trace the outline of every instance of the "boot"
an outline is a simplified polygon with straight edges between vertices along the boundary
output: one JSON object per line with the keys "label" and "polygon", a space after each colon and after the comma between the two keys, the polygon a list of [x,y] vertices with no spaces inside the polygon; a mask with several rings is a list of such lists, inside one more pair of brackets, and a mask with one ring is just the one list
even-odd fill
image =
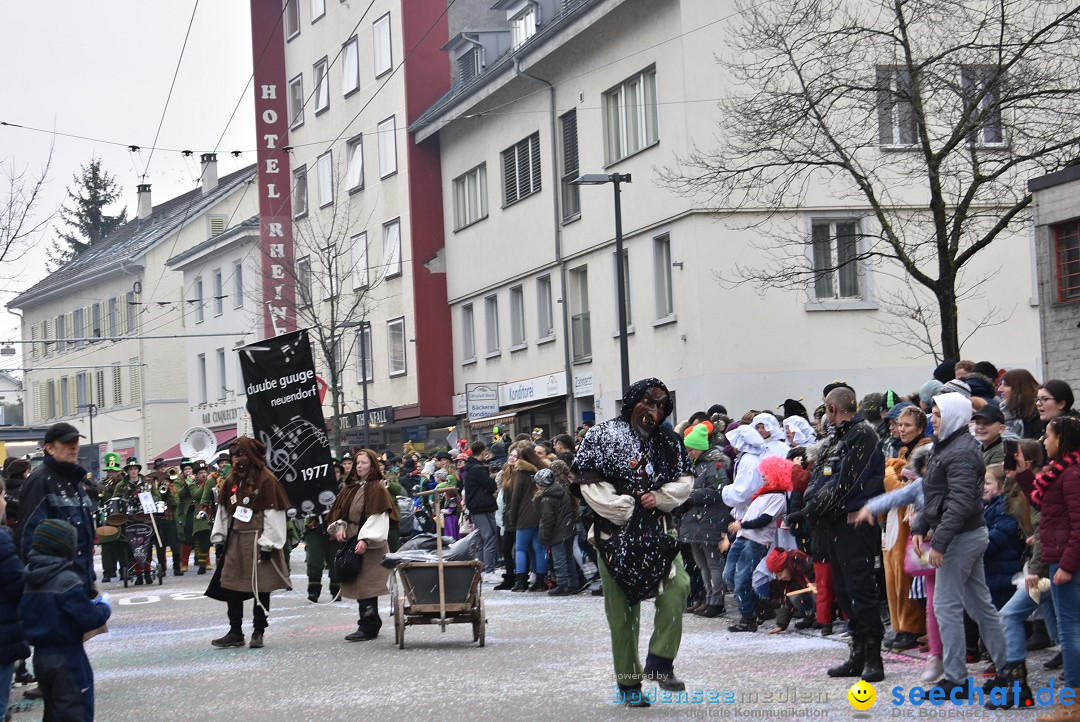
{"label": "boot", "polygon": [[182,572],[186,572],[188,570],[189,560],[192,550],[192,545],[188,544],[181,544],[181,553],[180,568]]}
{"label": "boot", "polygon": [[757,625],[756,620],[752,617],[742,617],[738,623],[728,626],[728,631],[733,633],[746,632],[757,632]]}
{"label": "boot", "polygon": [[646,708],[651,705],[642,694],[642,689],[640,684],[633,686],[627,686],[619,685],[619,690],[624,706],[635,708]]}
{"label": "boot", "polygon": [[524,592],[528,591],[528,574],[516,574],[516,581],[511,591],[516,592]]}
{"label": "boot", "polygon": [[[1004,665],[1000,672],[1000,682],[999,686],[1005,689],[1004,702],[987,701],[984,706],[988,709],[1010,709],[1018,704],[1021,710],[1034,705],[1034,700],[1032,691],[1027,682],[1027,673],[1025,661],[1021,661]],[[1014,688],[1014,684],[1019,684],[1019,693],[1018,700]],[[988,696],[992,693],[992,689],[988,692],[984,687],[984,693]]]}
{"label": "boot", "polygon": [[691,602],[686,609],[686,612],[694,614],[698,614],[707,606],[704,600],[697,602]]}
{"label": "boot", "polygon": [[253,631],[250,641],[249,648],[264,648],[263,637],[263,631]]}
{"label": "boot", "polygon": [[219,638],[211,641],[212,646],[220,648],[231,648],[244,646],[245,641],[243,633],[234,632],[230,630],[230,632]]}
{"label": "boot", "polygon": [[309,583],[307,597],[310,602],[317,603],[320,595],[321,595],[322,584],[313,584]]}
{"label": "boot", "polygon": [[145,581],[147,585],[152,585],[154,580],[154,573],[151,571],[147,571],[145,574]]}
{"label": "boot", "polygon": [[725,610],[722,605],[706,605],[699,611],[695,613],[698,615],[707,618],[714,618],[723,614]]}
{"label": "boot", "polygon": [[545,575],[537,574],[533,583],[528,587],[528,591],[535,592],[543,591],[547,589],[547,580]]}
{"label": "boot", "polygon": [[1058,701],[1052,708],[1046,709],[1047,714],[1041,715],[1036,718],[1037,722],[1061,722],[1075,719],[1073,713],[1075,709],[1073,705],[1067,706]]}
{"label": "boot", "polygon": [[830,636],[834,634],[833,622],[830,622],[822,625],[820,633],[822,637]]}
{"label": "boot", "polygon": [[925,669],[921,676],[921,681],[931,683],[942,677],[944,673],[943,662],[941,655],[931,655],[927,657]]}
{"label": "boot", "polygon": [[685,691],[686,687],[685,683],[675,677],[673,670],[673,660],[660,657],[649,652],[644,667],[644,678],[656,681],[660,689],[667,691]]}
{"label": "boot", "polygon": [[140,573],[135,573],[134,586],[142,586],[144,583],[144,575]]}
{"label": "boot", "polygon": [[878,682],[884,679],[883,661],[881,655],[881,644],[880,640],[874,639],[868,639],[865,644],[865,664],[861,677],[864,681],[872,683]]}
{"label": "boot", "polygon": [[1063,663],[1062,653],[1059,651],[1049,660],[1043,663],[1043,667],[1048,670],[1055,670],[1062,667]]}
{"label": "boot", "polygon": [[863,674],[866,658],[866,645],[863,639],[853,637],[851,641],[850,651],[848,660],[842,664],[828,669],[827,674],[831,677],[858,677]]}
{"label": "boot", "polygon": [[329,588],[329,593],[331,597],[331,600],[337,599],[339,595],[340,585],[336,583],[330,583]]}
{"label": "boot", "polygon": [[29,685],[37,682],[37,679],[33,675],[28,672],[25,660],[20,660],[16,663],[16,667],[14,675],[14,682],[20,685]]}
{"label": "boot", "polygon": [[1052,646],[1052,641],[1049,636],[1044,620],[1035,620],[1032,624],[1032,633],[1027,641],[1026,647],[1028,652],[1041,650]]}
{"label": "boot", "polygon": [[508,572],[503,574],[503,581],[499,584],[493,587],[493,590],[502,591],[510,590],[514,587],[515,575]]}

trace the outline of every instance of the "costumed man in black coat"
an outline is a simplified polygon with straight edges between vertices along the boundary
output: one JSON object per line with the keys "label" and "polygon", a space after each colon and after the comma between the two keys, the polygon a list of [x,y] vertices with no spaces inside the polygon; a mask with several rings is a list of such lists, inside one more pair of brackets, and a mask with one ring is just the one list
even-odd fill
{"label": "costumed man in black coat", "polygon": [[[690,460],[678,435],[661,425],[674,409],[667,387],[655,377],[637,381],[625,392],[620,416],[593,427],[584,438],[573,464],[575,476],[572,491],[583,499],[595,513],[595,523],[591,532],[600,552],[599,567],[604,590],[605,610],[610,630],[619,699],[629,706],[642,707],[649,704],[641,693],[642,679],[656,680],[662,690],[683,691],[686,685],[674,676],[673,664],[681,643],[683,613],[689,591],[689,579],[677,550],[675,526],[669,513],[687,501],[693,485]],[[656,596],[653,631],[644,669],[638,656],[640,599]],[[629,525],[649,531],[646,545],[622,545],[617,556],[604,551],[628,539],[621,532]],[[669,553],[658,557],[665,548]]]}

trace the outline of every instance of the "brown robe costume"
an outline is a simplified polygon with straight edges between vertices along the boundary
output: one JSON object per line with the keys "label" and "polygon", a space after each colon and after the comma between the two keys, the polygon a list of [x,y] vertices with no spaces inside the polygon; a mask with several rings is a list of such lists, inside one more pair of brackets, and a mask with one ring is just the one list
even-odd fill
{"label": "brown robe costume", "polygon": [[[904,571],[904,559],[910,532],[910,526],[906,507],[898,509],[896,524],[898,531],[895,544],[883,553],[883,562],[886,585],[886,592],[892,626],[897,633],[907,633],[919,636],[925,633],[925,612],[917,600],[909,598],[913,578]],[[910,483],[901,474],[910,452],[906,449],[901,449],[899,457],[886,460],[884,488],[887,493]],[[932,439],[925,437],[914,444],[911,448],[931,443]]]}
{"label": "brown robe costume", "polygon": [[[249,437],[239,437],[233,443],[242,447],[248,459],[248,467],[244,476],[240,477],[235,466],[224,481],[219,498],[218,520],[227,529],[224,555],[218,562],[214,576],[206,592],[207,596],[224,601],[223,589],[240,592],[251,598],[257,592],[262,593],[291,588],[282,548],[273,548],[270,561],[259,562],[259,539],[263,536],[266,511],[272,510],[284,513],[291,505],[284,489],[276,477],[265,465],[265,445]],[[232,516],[239,505],[253,510],[252,518],[245,523]]]}
{"label": "brown robe costume", "polygon": [[[390,529],[396,529],[398,524],[397,508],[384,484],[376,480],[358,483],[350,477],[338,495],[328,517],[327,526],[339,520],[346,521],[346,539],[353,539],[370,516],[386,512],[390,513]],[[341,597],[359,600],[388,595],[387,581],[391,572],[380,565],[389,548],[385,541],[378,545],[369,544],[364,554],[361,572],[355,579],[341,583],[340,592]]]}

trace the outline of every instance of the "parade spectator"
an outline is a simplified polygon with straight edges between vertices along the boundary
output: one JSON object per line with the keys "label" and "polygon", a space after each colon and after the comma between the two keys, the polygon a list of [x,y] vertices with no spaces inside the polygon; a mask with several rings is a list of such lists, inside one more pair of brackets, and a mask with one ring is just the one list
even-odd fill
{"label": "parade spectator", "polygon": [[735,462],[733,482],[722,487],[722,499],[730,508],[735,519],[741,519],[745,514],[751,499],[764,482],[758,468],[766,450],[764,440],[756,430],[750,426],[742,425],[726,433],[727,439],[738,453]]}
{"label": "parade spectator", "polygon": [[265,464],[266,446],[250,437],[237,437],[229,447],[233,467],[225,481],[211,534],[211,542],[217,545],[217,566],[206,596],[226,602],[229,630],[227,634],[210,642],[213,646],[223,648],[244,646],[245,641],[242,629],[244,600],[253,599],[253,629],[250,642],[250,648],[262,648],[272,590],[291,589],[283,549],[286,543],[286,511],[291,505],[282,485]]}
{"label": "parade spectator", "polygon": [[509,448],[507,459],[498,474],[496,480],[499,488],[497,500],[499,505],[502,522],[502,556],[504,560],[505,568],[502,582],[494,587],[495,590],[512,590],[516,585],[516,556],[515,552],[516,532],[510,513],[511,501],[514,485],[514,476],[516,464],[518,459],[517,446],[512,444]]}
{"label": "parade spectator", "polygon": [[[539,539],[539,515],[532,501],[535,491],[534,476],[537,471],[549,465],[537,455],[532,444],[527,441],[517,446],[518,458],[513,470],[514,478],[509,510],[509,522],[515,529],[516,558],[515,562],[516,582],[512,592],[539,591],[546,589],[547,562],[546,553]],[[527,583],[530,569],[534,572],[535,577],[531,586]]]}
{"label": "parade spectator", "polygon": [[994,464],[1000,464],[1004,462],[1005,449],[1002,435],[1006,429],[1004,414],[998,406],[991,404],[986,404],[980,409],[974,412],[972,418],[975,424],[975,430],[974,434],[980,445],[980,451],[984,465],[988,467]]}
{"label": "parade spectator", "polygon": [[804,447],[817,442],[817,437],[816,433],[807,419],[801,415],[787,416],[783,421],[783,426],[785,434],[791,448]]}
{"label": "parade spectator", "polygon": [[689,546],[695,563],[700,571],[704,588],[704,599],[701,607],[693,611],[702,616],[712,618],[724,613],[724,555],[720,547],[727,542],[726,529],[732,520],[729,506],[724,503],[720,490],[719,460],[726,458],[720,449],[710,447],[711,422],[704,421],[688,429],[683,442],[693,466],[694,484],[686,503],[679,509],[679,541]]}
{"label": "parade spectator", "polygon": [[1035,401],[1040,420],[1044,425],[1054,418],[1067,415],[1080,418],[1080,414],[1073,409],[1074,399],[1073,391],[1067,382],[1056,379],[1045,381],[1038,389]]}
{"label": "parade spectator", "polygon": [[386,488],[381,482],[381,473],[374,450],[362,449],[354,458],[354,474],[338,494],[328,518],[327,532],[334,541],[355,545],[355,553],[364,556],[360,574],[351,580],[341,580],[340,594],[343,598],[356,599],[358,604],[357,630],[345,636],[346,641],[368,641],[377,637],[383,623],[378,611],[378,597],[388,595],[387,582],[390,571],[381,566],[381,562],[386,553],[390,528],[398,526],[398,509]]}
{"label": "parade spectator", "polygon": [[471,454],[465,465],[463,485],[466,505],[473,523],[480,534],[483,546],[484,581],[495,582],[494,567],[498,552],[498,529],[494,518],[498,507],[496,499],[498,488],[497,483],[490,476],[486,463],[491,456],[483,442],[477,441],[470,446]]}
{"label": "parade spectator", "polygon": [[1024,539],[1021,535],[1018,521],[1008,513],[1005,506],[1004,489],[1006,480],[1004,466],[1000,464],[993,464],[986,467],[983,489],[984,516],[988,533],[988,545],[983,557],[986,580],[994,606],[1000,610],[1009,601],[1015,590],[1012,580],[1023,568],[1022,556],[1024,549]]}
{"label": "parade spectator", "polygon": [[888,410],[883,416],[883,420],[888,426],[888,435],[880,441],[883,455],[886,459],[893,458],[897,458],[901,444],[899,432],[898,420],[901,413],[905,408],[914,407],[914,404],[905,401],[897,403]]}
{"label": "parade spectator", "polygon": [[785,458],[791,447],[786,440],[786,436],[782,427],[775,415],[766,412],[757,414],[751,421],[751,425],[761,436],[765,443],[766,452],[763,457],[776,456]]}
{"label": "parade spectator", "polygon": [[73,425],[63,422],[52,425],[46,432],[43,441],[44,461],[30,475],[22,485],[20,499],[18,524],[15,530],[16,544],[25,563],[28,559],[35,528],[45,519],[61,519],[69,522],[76,530],[77,540],[74,563],[81,576],[88,596],[96,596],[94,585],[94,504],[81,485],[87,473],[78,463],[80,441],[83,437]]}
{"label": "parade spectator", "polygon": [[87,593],[85,575],[78,562],[78,531],[73,525],[63,519],[45,518],[35,524],[29,547],[25,590],[19,605],[25,638],[34,647],[33,664],[45,701],[44,720],[81,720],[91,722],[95,719],[93,672],[83,646],[84,635],[103,626],[110,617],[111,606],[105,597],[91,598]]}
{"label": "parade spectator", "polygon": [[[25,569],[16,550],[10,528],[0,527],[0,710],[7,710],[8,702],[17,664],[30,656],[30,649],[24,638],[22,621],[19,608],[24,589]],[[6,485],[0,481],[0,519],[6,515]],[[7,474],[24,473],[30,466],[25,462],[26,469],[16,468],[13,473],[12,468],[22,459],[8,466]]]}
{"label": "parade spectator", "polygon": [[972,402],[957,393],[938,395],[933,400],[933,419],[936,432],[934,451],[923,480],[924,507],[912,529],[913,546],[917,554],[923,555],[923,544],[929,533],[928,563],[936,569],[933,605],[942,640],[944,675],[937,683],[948,696],[955,687],[966,687],[965,636],[962,612],[966,611],[978,626],[981,637],[996,668],[1001,669],[1005,663],[1004,640],[1000,618],[992,602],[986,582],[982,558],[989,541],[980,499],[984,468],[978,444],[967,429],[972,413]]}
{"label": "parade spectator", "polygon": [[1042,435],[1044,425],[1036,406],[1036,401],[1039,391],[1039,384],[1029,371],[1022,369],[1011,369],[1002,376],[999,386],[1006,426],[1016,437],[1035,439]]}
{"label": "parade spectator", "polygon": [[[538,537],[542,545],[550,548],[557,582],[557,586],[547,592],[549,596],[566,596],[572,594],[580,588],[576,583],[575,563],[573,555],[574,528],[576,521],[576,503],[564,484],[558,482],[552,467],[537,470],[533,478],[537,488],[534,494],[534,503],[538,508],[539,519]],[[562,462],[557,461],[560,475],[567,476],[570,469]]]}
{"label": "parade spectator", "polygon": [[975,370],[975,362],[968,360],[961,360],[956,363],[954,367],[954,375],[956,379],[962,379]]}
{"label": "parade spectator", "polygon": [[815,598],[811,584],[813,564],[808,555],[800,550],[786,550],[775,546],[766,557],[766,568],[773,575],[783,596],[780,609],[777,613],[776,627],[769,631],[769,635],[787,630],[793,617],[801,617],[794,625],[798,629],[804,629],[811,625],[806,622],[814,620]]}

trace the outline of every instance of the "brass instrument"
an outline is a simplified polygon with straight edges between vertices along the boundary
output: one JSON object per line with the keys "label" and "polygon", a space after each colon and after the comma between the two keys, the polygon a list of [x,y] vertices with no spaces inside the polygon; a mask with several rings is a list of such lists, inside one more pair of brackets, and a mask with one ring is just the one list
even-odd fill
{"label": "brass instrument", "polygon": [[180,477],[180,470],[176,467],[170,467],[165,470],[167,477],[170,482],[176,482]]}

